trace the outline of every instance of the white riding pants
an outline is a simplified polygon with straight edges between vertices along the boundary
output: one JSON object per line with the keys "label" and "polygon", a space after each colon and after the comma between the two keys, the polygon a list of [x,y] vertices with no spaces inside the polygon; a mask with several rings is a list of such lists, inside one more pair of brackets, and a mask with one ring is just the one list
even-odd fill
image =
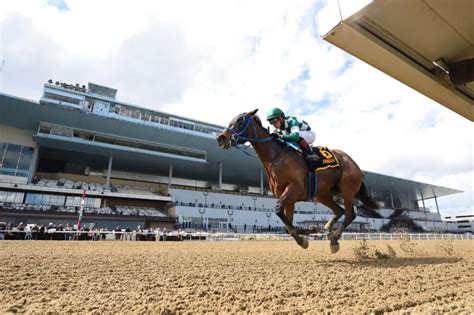
{"label": "white riding pants", "polygon": [[306,142],[311,145],[315,140],[316,136],[314,131],[310,130],[308,131],[299,131],[299,136],[304,139],[305,139]]}

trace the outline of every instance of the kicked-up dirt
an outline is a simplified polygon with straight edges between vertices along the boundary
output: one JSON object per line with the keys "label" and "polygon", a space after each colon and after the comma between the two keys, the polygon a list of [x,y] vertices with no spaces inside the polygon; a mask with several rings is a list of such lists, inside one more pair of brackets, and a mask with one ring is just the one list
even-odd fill
{"label": "kicked-up dirt", "polygon": [[414,242],[388,241],[340,241],[341,251],[331,255],[328,241],[310,241],[309,249],[303,250],[294,241],[235,241],[133,242],[111,241],[87,242],[65,241],[0,241],[0,313],[32,312],[127,313],[319,313],[425,313],[434,314],[449,313],[474,314],[474,241],[460,241],[422,241]]}

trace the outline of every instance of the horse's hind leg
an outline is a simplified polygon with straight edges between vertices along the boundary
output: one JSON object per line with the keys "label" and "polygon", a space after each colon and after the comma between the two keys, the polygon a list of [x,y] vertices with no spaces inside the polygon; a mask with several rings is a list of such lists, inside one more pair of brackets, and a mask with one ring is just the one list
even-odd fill
{"label": "horse's hind leg", "polygon": [[329,233],[328,235],[330,242],[330,248],[332,253],[336,253],[340,247],[338,241],[339,237],[334,237],[332,230],[333,225],[339,220],[344,213],[344,209],[337,204],[333,199],[331,195],[324,195],[320,194],[322,195],[318,195],[317,200],[323,204],[328,207],[333,211],[335,215],[326,223],[325,228]]}
{"label": "horse's hind leg", "polygon": [[328,207],[333,211],[334,215],[326,224],[324,227],[330,234],[334,225],[342,216],[344,213],[344,209],[337,204],[333,199],[331,195],[330,195],[321,194],[317,196],[317,200],[324,205]]}
{"label": "horse's hind leg", "polygon": [[350,196],[344,197],[344,201],[345,213],[344,220],[342,224],[337,230],[333,232],[333,236],[337,239],[341,238],[342,233],[353,221],[356,217],[353,207],[352,203],[353,199],[353,196],[348,195]]}

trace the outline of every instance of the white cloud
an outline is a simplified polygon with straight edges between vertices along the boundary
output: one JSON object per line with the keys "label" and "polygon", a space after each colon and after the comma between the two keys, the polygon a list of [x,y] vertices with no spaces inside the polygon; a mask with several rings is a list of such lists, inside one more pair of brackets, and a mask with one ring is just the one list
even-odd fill
{"label": "white cloud", "polygon": [[117,88],[119,99],[180,115],[224,125],[235,115],[258,107],[262,116],[270,107],[279,106],[289,113],[303,114],[317,132],[317,143],[346,151],[366,170],[463,190],[465,193],[438,199],[440,207],[445,211],[473,210],[473,144],[468,135],[473,133],[472,123],[362,62],[321,40],[315,33],[316,9],[322,5],[317,1],[122,1],[111,0],[96,1],[66,0],[69,10],[61,11],[45,2],[31,1],[3,1],[0,13],[1,41],[0,60],[6,59],[0,84],[1,91],[33,99],[40,98],[43,83],[49,78],[74,83],[94,82]]}

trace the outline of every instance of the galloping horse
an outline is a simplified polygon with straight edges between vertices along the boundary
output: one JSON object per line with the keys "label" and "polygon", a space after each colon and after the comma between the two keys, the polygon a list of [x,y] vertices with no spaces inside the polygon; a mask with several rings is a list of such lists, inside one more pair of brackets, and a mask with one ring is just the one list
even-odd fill
{"label": "galloping horse", "polygon": [[[251,143],[262,163],[268,177],[270,189],[278,199],[276,206],[276,212],[284,224],[288,232],[302,248],[308,248],[308,242],[305,236],[299,235],[293,224],[294,206],[297,201],[305,201],[309,199],[308,184],[309,169],[304,159],[289,148],[274,140],[262,125],[260,120],[256,114],[257,110],[247,113],[243,113],[235,117],[230,123],[217,137],[218,146],[225,149],[247,142]],[[336,169],[327,169],[318,171],[317,194],[315,199],[329,208],[334,212],[334,216],[326,223],[325,228],[329,233],[331,252],[336,253],[339,249],[338,240],[344,231],[356,217],[352,204],[354,198],[358,199],[370,209],[377,209],[377,205],[368,195],[364,184],[362,171],[349,155],[339,150],[332,151],[341,165]],[[344,202],[344,209],[335,202],[333,196],[341,195]],[[334,224],[343,216],[345,216],[343,223],[337,230],[332,230]]]}

